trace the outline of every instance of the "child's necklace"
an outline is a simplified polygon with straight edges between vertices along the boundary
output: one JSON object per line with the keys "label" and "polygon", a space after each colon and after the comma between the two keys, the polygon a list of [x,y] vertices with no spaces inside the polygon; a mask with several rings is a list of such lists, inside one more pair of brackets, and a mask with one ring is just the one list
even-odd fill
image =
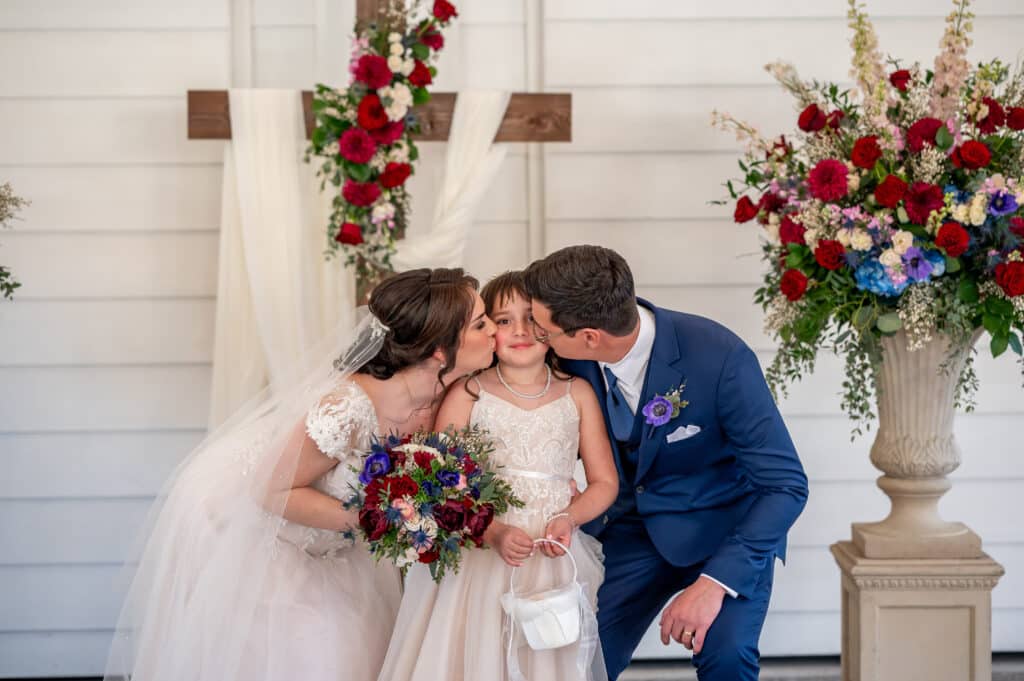
{"label": "child's necklace", "polygon": [[550,388],[552,380],[552,371],[550,365],[545,365],[547,372],[546,384],[540,392],[532,395],[519,392],[513,389],[506,381],[501,373],[500,364],[496,365],[496,372],[499,382],[512,394],[523,399],[538,399],[546,395]]}

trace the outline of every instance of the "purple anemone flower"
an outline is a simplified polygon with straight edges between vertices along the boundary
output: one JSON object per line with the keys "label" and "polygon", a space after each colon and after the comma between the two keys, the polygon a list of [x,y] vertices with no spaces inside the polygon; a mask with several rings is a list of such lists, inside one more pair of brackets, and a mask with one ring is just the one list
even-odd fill
{"label": "purple anemone flower", "polygon": [[642,412],[646,418],[646,423],[657,427],[665,424],[671,419],[674,408],[672,402],[660,395],[655,397],[643,407]]}
{"label": "purple anemone flower", "polygon": [[1011,214],[1017,211],[1019,207],[1015,195],[1004,190],[1000,190],[993,194],[988,207],[988,211],[991,215],[999,217]]}
{"label": "purple anemone flower", "polygon": [[932,263],[926,258],[924,253],[919,247],[910,247],[903,256],[903,261],[906,273],[911,280],[915,282],[927,281],[932,271],[933,267]]}

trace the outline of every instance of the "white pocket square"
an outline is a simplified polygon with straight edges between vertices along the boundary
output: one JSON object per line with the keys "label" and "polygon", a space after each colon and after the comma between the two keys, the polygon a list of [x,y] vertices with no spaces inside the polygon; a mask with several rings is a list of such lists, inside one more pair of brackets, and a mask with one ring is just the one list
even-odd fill
{"label": "white pocket square", "polygon": [[666,436],[667,443],[672,443],[686,439],[694,436],[700,432],[701,428],[695,425],[679,426],[676,430]]}

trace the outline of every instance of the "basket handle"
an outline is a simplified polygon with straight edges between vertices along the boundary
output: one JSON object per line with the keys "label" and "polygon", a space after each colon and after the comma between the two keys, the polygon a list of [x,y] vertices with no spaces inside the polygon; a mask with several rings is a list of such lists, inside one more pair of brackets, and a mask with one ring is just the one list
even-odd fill
{"label": "basket handle", "polygon": [[[562,549],[572,562],[574,570],[572,582],[578,581],[578,566],[575,558],[570,551],[568,547],[557,541],[552,539],[542,538],[533,539],[534,546],[541,543],[546,543],[555,545]],[[510,576],[510,592],[514,597],[514,578],[517,567],[513,567]]]}

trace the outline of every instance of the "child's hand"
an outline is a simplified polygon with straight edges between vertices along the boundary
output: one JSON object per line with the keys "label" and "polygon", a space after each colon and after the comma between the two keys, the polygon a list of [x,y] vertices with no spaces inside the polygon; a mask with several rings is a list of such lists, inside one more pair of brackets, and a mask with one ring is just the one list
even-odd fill
{"label": "child's hand", "polygon": [[507,564],[514,567],[522,566],[522,561],[526,559],[533,553],[534,547],[533,540],[520,528],[502,523],[494,522],[488,532],[491,536],[485,539]]}
{"label": "child's hand", "polygon": [[[567,547],[570,547],[574,527],[570,518],[566,514],[561,514],[549,521],[545,530],[545,538],[557,541]],[[556,557],[564,555],[565,552],[558,546],[543,541],[539,546],[543,554],[549,557]]]}

